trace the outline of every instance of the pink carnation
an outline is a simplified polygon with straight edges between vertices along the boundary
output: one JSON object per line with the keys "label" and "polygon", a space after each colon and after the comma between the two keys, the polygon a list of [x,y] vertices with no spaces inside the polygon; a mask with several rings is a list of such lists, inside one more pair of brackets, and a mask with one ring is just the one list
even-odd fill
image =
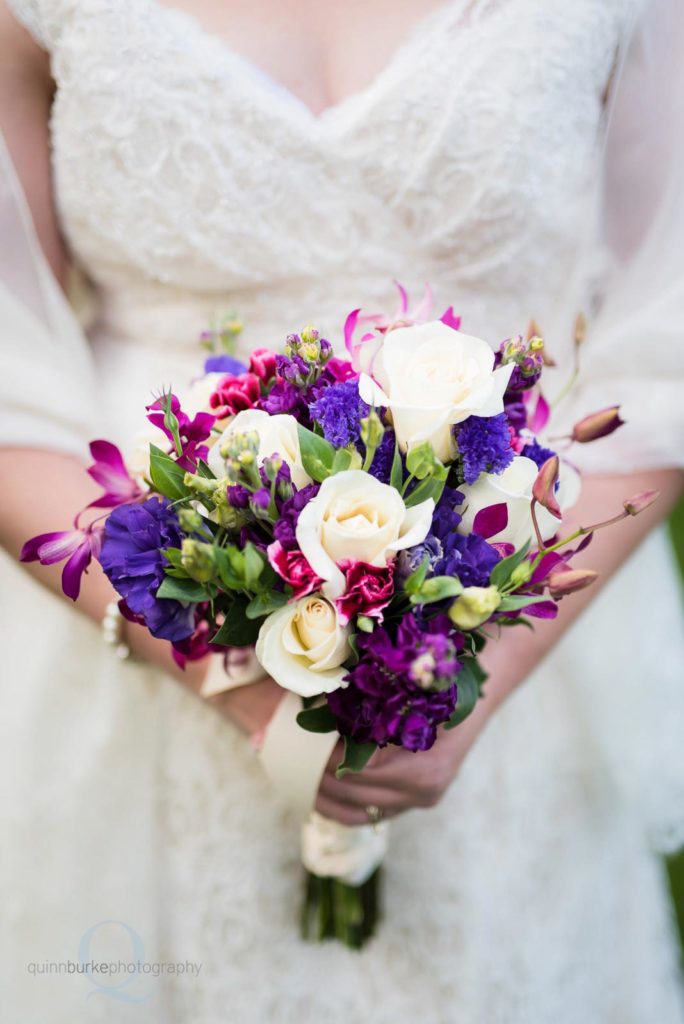
{"label": "pink carnation", "polygon": [[378,567],[359,561],[342,566],[346,579],[345,594],[336,601],[341,623],[348,623],[356,614],[375,618],[382,623],[382,610],[389,604],[394,592],[394,567],[392,562],[385,567]]}
{"label": "pink carnation", "polygon": [[253,408],[261,396],[260,378],[254,373],[249,372],[237,376],[229,374],[223,377],[212,395],[209,402],[211,410],[217,419],[223,419],[231,415]]}
{"label": "pink carnation", "polygon": [[253,351],[250,357],[249,369],[250,373],[256,375],[263,384],[269,383],[276,375],[276,354],[265,348],[258,348]]}
{"label": "pink carnation", "polygon": [[301,598],[319,589],[323,582],[316,574],[303,554],[299,549],[286,550],[279,541],[275,541],[268,547],[267,552],[270,564],[278,575],[291,587],[295,598]]}

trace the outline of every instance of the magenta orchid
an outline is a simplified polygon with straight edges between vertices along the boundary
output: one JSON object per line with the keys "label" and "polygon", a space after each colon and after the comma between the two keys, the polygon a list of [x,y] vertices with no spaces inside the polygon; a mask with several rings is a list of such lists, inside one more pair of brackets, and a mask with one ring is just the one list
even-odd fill
{"label": "magenta orchid", "polygon": [[182,468],[194,473],[200,459],[206,460],[209,446],[202,444],[210,435],[217,417],[207,412],[199,412],[192,419],[182,411],[179,400],[172,392],[161,396],[146,408],[149,422],[159,428],[176,448],[176,462]]}
{"label": "magenta orchid", "polygon": [[92,524],[84,529],[77,526],[78,518],[74,521],[74,529],[41,534],[27,541],[21,550],[20,561],[25,562],[39,561],[43,565],[53,565],[67,559],[62,575],[62,588],[65,595],[75,602],[79,597],[82,576],[87,570],[93,557],[97,558],[100,552],[103,529],[101,525]]}
{"label": "magenta orchid", "polygon": [[92,441],[89,447],[91,455],[96,462],[86,470],[92,478],[104,489],[105,493],[98,499],[90,503],[88,507],[99,508],[112,508],[124,503],[134,500],[142,494],[141,489],[129,473],[125,465],[120,451],[115,445],[105,440]]}

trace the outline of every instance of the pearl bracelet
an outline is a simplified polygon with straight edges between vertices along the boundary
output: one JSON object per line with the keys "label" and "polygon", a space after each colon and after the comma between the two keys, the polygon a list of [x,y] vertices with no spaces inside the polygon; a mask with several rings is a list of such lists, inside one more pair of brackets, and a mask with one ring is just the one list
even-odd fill
{"label": "pearl bracelet", "polygon": [[122,661],[131,658],[131,650],[125,640],[125,621],[118,606],[118,600],[114,600],[107,605],[102,621],[101,628],[102,638],[107,645],[112,647],[117,658]]}

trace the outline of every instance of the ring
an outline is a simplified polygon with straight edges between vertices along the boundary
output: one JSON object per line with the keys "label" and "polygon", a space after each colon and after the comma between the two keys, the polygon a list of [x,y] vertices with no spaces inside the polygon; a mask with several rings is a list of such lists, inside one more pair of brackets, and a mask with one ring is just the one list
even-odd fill
{"label": "ring", "polygon": [[375,805],[366,805],[365,812],[371,825],[376,825],[382,820],[382,813],[379,807]]}

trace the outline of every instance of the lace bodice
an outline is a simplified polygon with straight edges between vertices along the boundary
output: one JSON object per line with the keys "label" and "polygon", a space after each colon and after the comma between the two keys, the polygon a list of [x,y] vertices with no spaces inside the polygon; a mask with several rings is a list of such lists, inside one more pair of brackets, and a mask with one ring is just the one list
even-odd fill
{"label": "lace bodice", "polygon": [[[352,304],[390,302],[393,275],[419,288],[427,279],[493,341],[550,312],[569,285],[579,242],[578,211],[594,174],[604,91],[634,4],[623,0],[544,0],[451,0],[423,19],[390,62],[367,87],[317,117],[189,15],[150,0],[13,0],[13,5],[50,51],[57,91],[52,118],[53,159],[58,210],[73,253],[100,289],[105,317],[116,331],[159,344],[187,346],[208,307],[229,303],[247,318],[246,344],[264,332],[297,326],[302,315],[339,332],[340,318]],[[177,316],[160,316],[171,307]]]}

